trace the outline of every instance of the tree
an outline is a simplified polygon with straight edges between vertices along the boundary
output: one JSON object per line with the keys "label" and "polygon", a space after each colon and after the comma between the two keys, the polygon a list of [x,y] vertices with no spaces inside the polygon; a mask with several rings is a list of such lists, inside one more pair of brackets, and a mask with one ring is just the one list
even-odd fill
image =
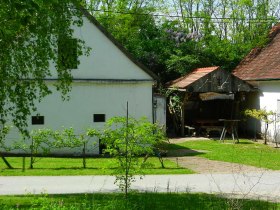
{"label": "tree", "polygon": [[106,149],[102,152],[108,153],[113,157],[115,157],[118,161],[116,180],[121,190],[125,191],[126,196],[130,186],[134,179],[133,176],[136,172],[141,172],[141,166],[142,168],[144,163],[139,160],[140,156],[150,154],[154,154],[154,150],[156,146],[160,141],[166,139],[164,134],[157,124],[153,124],[148,121],[144,118],[137,120],[133,118],[119,117],[114,117],[107,121],[105,127],[104,131],[99,132],[93,129],[89,129],[87,135],[90,136],[97,136],[100,138],[100,142],[106,145]]}
{"label": "tree", "polygon": [[196,67],[215,66],[220,66],[224,69],[229,71],[233,70],[243,57],[253,48],[257,46],[263,46],[267,41],[266,36],[268,31],[272,24],[276,23],[279,16],[279,4],[274,0],[269,1],[265,0],[254,1],[248,0],[234,0],[230,1],[226,0],[183,0],[161,1],[151,1],[143,0],[139,1],[123,0],[109,1],[89,0],[88,8],[104,26],[108,30],[116,37],[118,41],[126,47],[136,58],[147,66],[155,73],[160,76],[163,83],[171,80],[191,71]]}
{"label": "tree", "polygon": [[85,152],[86,146],[89,143],[90,137],[85,134],[84,132],[79,134],[75,133],[74,128],[64,128],[60,130],[54,130],[43,128],[45,129],[39,129],[31,130],[29,136],[31,142],[27,144],[24,134],[21,139],[13,144],[11,149],[18,149],[30,154],[30,167],[32,170],[34,164],[37,160],[38,155],[42,156],[46,156],[51,154],[53,149],[65,149],[82,148],[83,163],[83,167],[86,168],[86,156]]}
{"label": "tree", "polygon": [[260,110],[252,109],[249,109],[245,110],[245,115],[256,119],[264,122],[265,123],[264,136],[264,144],[267,144],[267,133],[269,124],[273,123],[274,122],[274,118],[273,120],[275,114],[274,112],[265,110],[266,109],[258,109]]}
{"label": "tree", "polygon": [[[81,1],[75,0],[31,0],[27,1],[17,0],[3,0],[0,4],[0,21],[1,25],[0,34],[0,86],[1,90],[0,97],[0,121],[3,126],[10,121],[23,133],[28,134],[25,128],[27,124],[27,118],[32,111],[36,111],[35,102],[40,100],[51,92],[44,79],[51,76],[51,65],[53,64],[58,78],[56,85],[57,89],[64,95],[70,90],[71,77],[71,69],[68,69],[59,62],[59,53],[58,44],[59,40],[64,40],[63,48],[72,48],[73,25],[82,26],[82,13],[78,8]],[[88,53],[88,49],[82,40],[77,39],[77,56]],[[63,63],[68,63],[72,61],[66,59]]]}
{"label": "tree", "polygon": [[[71,69],[65,68],[73,61],[64,57],[63,64],[62,64],[58,46],[59,40],[63,40],[63,47],[65,52],[69,48],[73,49],[73,31],[72,26],[82,26],[82,13],[79,8],[83,1],[75,0],[31,0],[27,1],[17,0],[2,0],[0,4],[0,22],[1,26],[0,33],[0,87],[1,91],[0,96],[0,123],[1,133],[4,133],[3,129],[7,123],[11,123],[22,133],[28,136],[27,125],[27,118],[32,111],[36,111],[35,103],[40,100],[51,92],[44,78],[52,76],[51,67],[53,63],[58,79],[55,85],[57,90],[61,92],[64,99],[70,88],[72,78],[71,73]],[[81,39],[77,39],[76,45],[77,45],[76,53],[77,57],[87,53],[89,50]],[[1,152],[2,160],[6,161]],[[1,138],[2,142],[6,139]]]}

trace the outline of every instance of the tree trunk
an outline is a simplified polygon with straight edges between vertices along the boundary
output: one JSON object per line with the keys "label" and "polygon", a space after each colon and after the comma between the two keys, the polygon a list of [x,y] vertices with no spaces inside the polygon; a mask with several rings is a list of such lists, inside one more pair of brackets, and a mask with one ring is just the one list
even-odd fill
{"label": "tree trunk", "polygon": [[266,123],[265,131],[264,138],[264,144],[267,144],[267,135],[268,127],[268,123]]}

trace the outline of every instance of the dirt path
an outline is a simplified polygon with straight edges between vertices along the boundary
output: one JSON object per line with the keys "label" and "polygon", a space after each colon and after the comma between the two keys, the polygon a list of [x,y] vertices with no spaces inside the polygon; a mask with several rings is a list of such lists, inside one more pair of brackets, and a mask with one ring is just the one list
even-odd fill
{"label": "dirt path", "polygon": [[[187,168],[192,170],[197,173],[203,174],[214,173],[239,173],[256,172],[273,171],[268,169],[263,168],[259,168],[252,166],[245,165],[241,164],[225,162],[221,161],[210,160],[202,157],[194,156],[184,156],[188,153],[191,154],[195,154],[208,152],[209,151],[197,150],[184,149],[181,149],[177,150],[169,151],[167,155],[169,156],[166,158],[178,164],[179,166]],[[171,138],[170,143],[180,143],[185,141],[194,140],[193,138],[183,138],[181,139],[172,139]],[[206,138],[202,140],[210,140]]]}
{"label": "dirt path", "polygon": [[255,172],[259,172],[270,171],[267,169],[254,167],[235,163],[231,163],[220,161],[209,160],[205,158],[201,157],[187,156],[183,156],[185,157],[168,157],[166,158],[178,164],[179,166],[187,168],[193,170],[194,172],[202,174],[217,173],[221,174],[222,173],[240,173]]}

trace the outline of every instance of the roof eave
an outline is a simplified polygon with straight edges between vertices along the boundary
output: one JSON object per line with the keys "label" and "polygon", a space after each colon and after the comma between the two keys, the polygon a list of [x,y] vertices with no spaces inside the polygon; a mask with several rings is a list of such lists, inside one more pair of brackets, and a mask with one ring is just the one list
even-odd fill
{"label": "roof eave", "polygon": [[159,77],[155,74],[149,69],[144,65],[138,61],[122,46],[107,30],[91,15],[84,7],[80,6],[80,8],[79,8],[83,14],[87,17],[89,21],[95,25],[108,39],[123,53],[135,64],[150,76],[151,76],[154,80],[159,81]]}
{"label": "roof eave", "polygon": [[260,78],[262,79],[258,78],[252,78],[254,79],[251,78],[249,79],[243,79],[246,81],[275,81],[280,80],[280,78]]}

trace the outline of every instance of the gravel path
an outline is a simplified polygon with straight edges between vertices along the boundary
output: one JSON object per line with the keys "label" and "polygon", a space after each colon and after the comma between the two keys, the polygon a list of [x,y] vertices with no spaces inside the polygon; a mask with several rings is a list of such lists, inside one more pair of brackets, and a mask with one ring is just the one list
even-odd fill
{"label": "gravel path", "polygon": [[238,173],[259,172],[271,171],[272,170],[245,165],[235,163],[231,163],[220,161],[209,160],[205,158],[201,157],[186,156],[184,157],[168,157],[167,159],[177,163],[179,166],[190,169],[197,173],[202,174],[211,174],[215,173],[219,174]]}

